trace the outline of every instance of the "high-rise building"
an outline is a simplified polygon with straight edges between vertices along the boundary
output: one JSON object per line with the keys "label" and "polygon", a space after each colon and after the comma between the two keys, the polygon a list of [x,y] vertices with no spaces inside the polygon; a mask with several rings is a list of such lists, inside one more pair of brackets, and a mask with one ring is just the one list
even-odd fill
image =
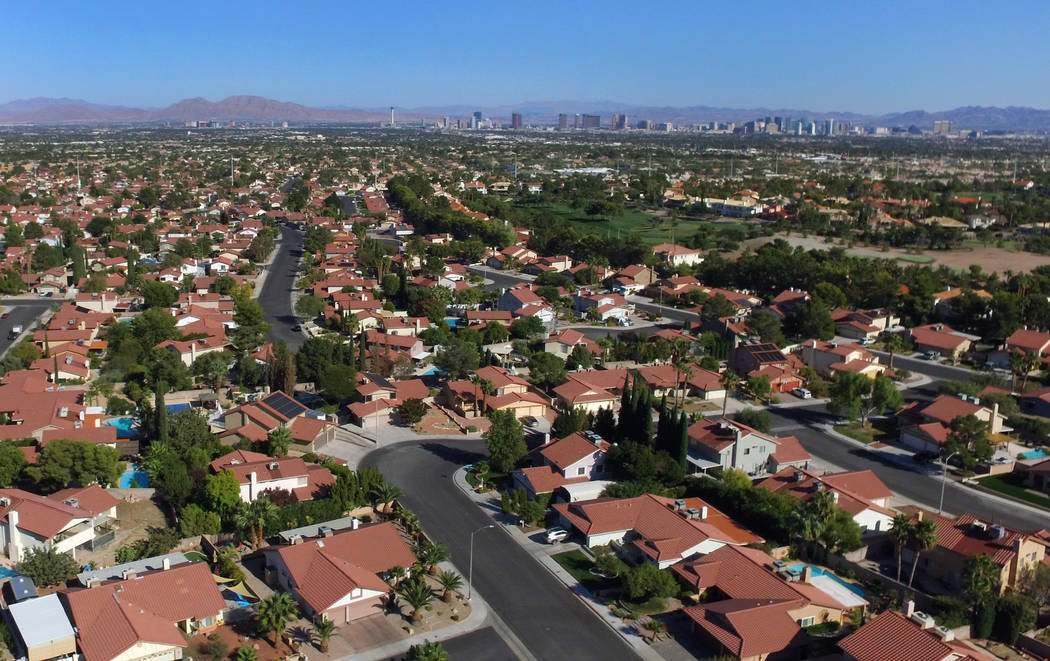
{"label": "high-rise building", "polygon": [[483,117],[483,113],[480,111],[475,111],[473,114],[474,120],[475,118],[476,123],[480,123],[482,121]]}
{"label": "high-rise building", "polygon": [[936,135],[946,135],[951,133],[952,129],[952,124],[950,120],[935,120],[933,124],[933,133]]}
{"label": "high-rise building", "polygon": [[568,115],[565,113],[560,113],[558,116],[558,123],[557,125],[559,130],[566,130],[568,127]]}
{"label": "high-rise building", "polygon": [[773,120],[776,126],[778,131],[781,132],[784,130],[784,118],[779,116],[775,116]]}
{"label": "high-rise building", "polygon": [[835,136],[835,120],[831,118],[824,121],[824,134],[827,136]]}
{"label": "high-rise building", "polygon": [[512,113],[511,120],[511,129],[520,129],[522,126],[522,117],[521,113]]}
{"label": "high-rise building", "polygon": [[644,130],[648,130],[652,128],[652,124],[650,120],[641,120],[636,123],[636,128]]}
{"label": "high-rise building", "polygon": [[600,115],[595,115],[583,114],[581,118],[581,125],[583,129],[595,129],[600,128]]}
{"label": "high-rise building", "polygon": [[578,130],[581,126],[581,116],[578,112],[574,115],[574,119],[573,128]]}
{"label": "high-rise building", "polygon": [[625,130],[628,125],[628,117],[626,113],[618,113],[613,115],[612,122],[612,128],[616,130]]}

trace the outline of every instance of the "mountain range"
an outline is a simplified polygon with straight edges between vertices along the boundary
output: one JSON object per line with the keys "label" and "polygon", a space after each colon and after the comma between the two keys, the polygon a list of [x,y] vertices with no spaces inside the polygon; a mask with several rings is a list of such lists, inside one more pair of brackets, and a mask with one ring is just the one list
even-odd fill
{"label": "mountain range", "polygon": [[[820,111],[779,108],[732,108],[708,106],[648,106],[608,101],[561,100],[486,107],[460,105],[396,108],[396,119],[400,122],[466,117],[477,111],[497,120],[508,121],[512,112],[522,113],[525,123],[556,123],[558,113],[601,114],[603,126],[607,126],[612,113],[627,113],[631,121],[641,119],[678,124],[690,124],[714,121],[744,121],[769,116],[808,118],[819,121],[829,118],[870,126],[916,126],[929,129],[935,120],[950,119],[955,129],[973,129],[1040,132],[1050,130],[1050,110],[1021,107],[991,107],[969,106],[934,112],[920,110],[874,115],[843,111]],[[330,123],[383,122],[389,119],[389,108],[357,108],[345,106],[314,107],[255,96],[240,95],[214,102],[199,97],[183,100],[163,108],[140,108],[92,103],[81,99],[40,97],[0,103],[0,124],[87,124],[222,121]]]}

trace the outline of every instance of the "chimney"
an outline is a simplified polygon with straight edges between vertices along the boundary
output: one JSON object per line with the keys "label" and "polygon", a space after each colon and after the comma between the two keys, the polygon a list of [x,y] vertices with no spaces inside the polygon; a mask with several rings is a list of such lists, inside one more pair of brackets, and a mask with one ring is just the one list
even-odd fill
{"label": "chimney", "polygon": [[249,502],[254,501],[256,497],[256,492],[258,487],[257,480],[257,473],[253,470],[249,475],[250,484],[249,487]]}
{"label": "chimney", "polygon": [[122,574],[123,580],[127,580],[136,578],[137,574],[135,571],[129,570],[124,570]]}
{"label": "chimney", "polygon": [[20,532],[18,527],[19,521],[19,513],[15,510],[8,511],[8,555],[11,559],[20,561],[22,556],[22,544]]}
{"label": "chimney", "polygon": [[351,530],[355,530],[359,529],[361,522],[359,518],[353,517],[351,521]]}
{"label": "chimney", "polygon": [[812,576],[813,571],[811,565],[807,565],[803,567],[801,578],[801,582],[806,583],[810,583]]}
{"label": "chimney", "polygon": [[169,556],[165,556],[162,560],[162,569],[166,571],[170,569],[170,558]]}
{"label": "chimney", "polygon": [[708,515],[708,508],[705,504],[705,506],[701,506],[700,511],[700,519],[706,519]]}
{"label": "chimney", "polygon": [[904,615],[909,618],[914,614],[915,610],[915,604],[914,600],[908,600],[905,605],[906,610]]}

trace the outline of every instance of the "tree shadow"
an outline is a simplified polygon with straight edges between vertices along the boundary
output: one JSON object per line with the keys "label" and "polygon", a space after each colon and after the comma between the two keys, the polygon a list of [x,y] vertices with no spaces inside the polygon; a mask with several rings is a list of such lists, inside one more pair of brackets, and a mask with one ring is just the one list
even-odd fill
{"label": "tree shadow", "polygon": [[[421,445],[422,448],[439,458],[459,466],[475,463],[488,458],[487,454],[474,450],[442,443],[430,442],[426,442]],[[466,441],[477,445],[478,441],[474,439],[453,439],[452,442],[461,442]]]}

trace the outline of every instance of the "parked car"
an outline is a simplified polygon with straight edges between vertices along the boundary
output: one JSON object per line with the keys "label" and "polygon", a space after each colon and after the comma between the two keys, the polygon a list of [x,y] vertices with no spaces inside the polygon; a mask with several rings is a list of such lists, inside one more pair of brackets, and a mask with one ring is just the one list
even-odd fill
{"label": "parked car", "polygon": [[292,332],[301,332],[302,329],[301,325],[297,324],[291,327]]}
{"label": "parked car", "polygon": [[802,388],[794,388],[790,393],[801,399],[808,399],[812,397],[812,393],[808,389]]}
{"label": "parked car", "polygon": [[940,352],[935,350],[930,350],[923,353],[922,356],[927,360],[938,360],[941,356]]}
{"label": "parked car", "polygon": [[560,527],[551,527],[546,530],[546,543],[551,544],[556,544],[561,542],[568,538],[568,531]]}
{"label": "parked car", "polygon": [[865,338],[860,341],[860,345],[863,346],[870,346],[872,345],[877,341],[873,338]]}

